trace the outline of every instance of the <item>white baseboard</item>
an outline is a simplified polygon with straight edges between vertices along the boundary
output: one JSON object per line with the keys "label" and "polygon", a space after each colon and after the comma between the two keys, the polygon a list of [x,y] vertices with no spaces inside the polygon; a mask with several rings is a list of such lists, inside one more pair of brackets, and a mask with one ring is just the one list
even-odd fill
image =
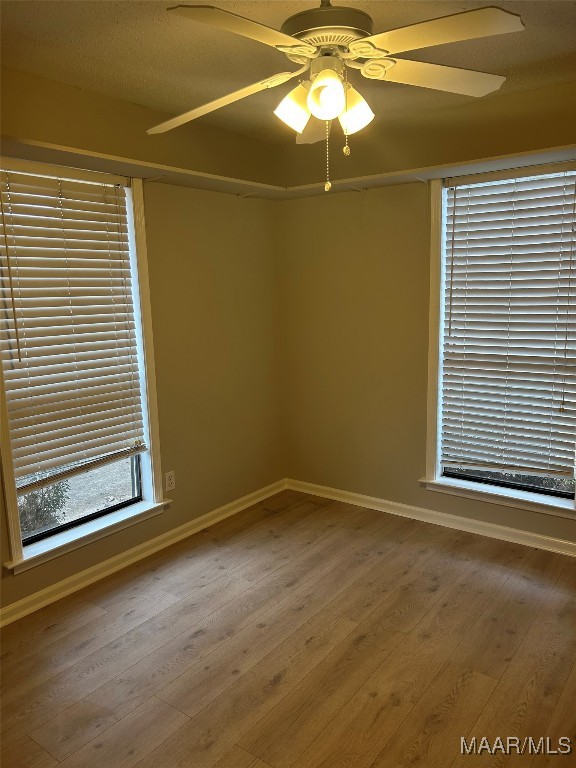
{"label": "white baseboard", "polygon": [[285,488],[347,503],[446,527],[545,550],[569,556],[576,557],[576,542],[550,537],[540,534],[432,510],[403,504],[365,495],[292,479],[286,479]]}
{"label": "white baseboard", "polygon": [[522,530],[390,501],[357,493],[290,479],[283,479],[223,506],[121,554],[80,572],[23,599],[7,606],[0,613],[0,626],[6,625],[95,582],[189,536],[268,498],[285,489],[293,490],[446,527],[576,557],[576,543]]}
{"label": "white baseboard", "polygon": [[7,606],[0,611],[0,626],[4,626],[93,583],[187,537],[270,497],[287,488],[285,479],[276,482],[214,510],[170,531],[74,575]]}

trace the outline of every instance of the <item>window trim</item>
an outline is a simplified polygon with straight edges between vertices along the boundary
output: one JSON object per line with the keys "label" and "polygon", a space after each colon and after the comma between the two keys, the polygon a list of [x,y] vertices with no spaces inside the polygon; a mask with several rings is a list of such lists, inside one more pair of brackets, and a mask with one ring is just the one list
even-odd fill
{"label": "window trim", "polygon": [[30,569],[103,538],[162,513],[169,500],[164,500],[158,503],[154,503],[147,501],[140,501],[105,515],[26,546],[22,558],[4,563],[4,567],[16,574]]}
{"label": "window trim", "polygon": [[[488,483],[477,484],[471,481],[445,477],[441,473],[439,449],[441,414],[442,338],[442,321],[444,309],[443,286],[443,221],[442,198],[443,182],[440,178],[429,181],[430,241],[430,277],[427,418],[426,475],[418,482],[429,490],[525,510],[573,519],[576,508],[576,499],[566,499],[502,487]],[[534,166],[531,170],[536,174],[542,172],[542,166]],[[531,167],[520,169],[523,174],[530,173]],[[508,175],[514,176],[514,169]]]}
{"label": "window trim", "polygon": [[[132,179],[128,188],[128,216],[131,223],[130,251],[137,274],[137,292],[135,296],[135,314],[140,321],[136,323],[139,334],[141,389],[144,401],[143,410],[148,436],[148,450],[141,455],[142,500],[37,542],[24,546],[21,536],[16,487],[13,468],[2,366],[0,366],[0,467],[2,475],[11,561],[4,563],[4,567],[17,573],[40,564],[46,561],[160,513],[170,500],[163,497],[155,367],[144,212],[143,180]],[[69,168],[70,174],[92,173]],[[42,166],[35,163],[35,172],[41,172]],[[62,167],[57,170],[63,174],[68,170]],[[12,160],[7,158],[7,164],[12,165]],[[51,171],[58,167],[50,166]]]}
{"label": "window trim", "polygon": [[488,484],[480,484],[469,481],[445,477],[442,476],[435,480],[420,478],[420,484],[428,490],[498,505],[570,519],[574,521],[574,503],[572,499],[566,499],[511,489]]}

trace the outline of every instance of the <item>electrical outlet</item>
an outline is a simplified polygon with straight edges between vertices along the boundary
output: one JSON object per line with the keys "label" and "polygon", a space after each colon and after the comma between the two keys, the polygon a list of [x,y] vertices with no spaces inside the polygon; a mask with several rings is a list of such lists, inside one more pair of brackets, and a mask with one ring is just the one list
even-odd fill
{"label": "electrical outlet", "polygon": [[175,471],[171,470],[173,471],[166,472],[165,477],[165,489],[167,492],[175,489]]}

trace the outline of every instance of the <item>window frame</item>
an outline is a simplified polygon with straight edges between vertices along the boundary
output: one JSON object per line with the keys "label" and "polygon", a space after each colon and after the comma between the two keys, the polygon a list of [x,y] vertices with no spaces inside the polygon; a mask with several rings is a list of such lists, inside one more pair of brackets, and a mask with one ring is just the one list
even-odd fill
{"label": "window frame", "polygon": [[[134,310],[139,353],[140,386],[148,449],[140,455],[142,500],[95,517],[91,516],[86,521],[29,544],[23,545],[18,509],[18,500],[11,451],[3,372],[0,365],[0,468],[3,484],[11,561],[3,563],[4,567],[15,573],[21,572],[160,513],[171,500],[163,498],[155,369],[144,210],[143,179],[132,178],[127,186],[127,200],[130,260],[134,283]],[[69,174],[75,178],[112,178],[107,174],[10,158],[2,158],[3,167],[35,173]]]}
{"label": "window frame", "polygon": [[[569,499],[533,492],[504,487],[487,482],[483,483],[443,476],[440,464],[440,445],[442,414],[441,396],[444,300],[444,215],[442,201],[443,179],[434,179],[429,182],[430,249],[429,347],[428,358],[427,421],[426,474],[419,482],[429,490],[500,505],[572,519],[576,516],[576,499]],[[546,166],[533,166],[500,173],[525,175],[549,172]]]}
{"label": "window frame", "polygon": [[[141,458],[140,454],[130,455],[132,482],[136,487],[138,492],[134,496],[127,500],[119,502],[95,511],[89,512],[82,517],[64,522],[28,535],[22,535],[22,543],[24,548],[49,538],[57,534],[82,525],[85,523],[107,515],[118,510],[130,507],[136,503],[142,501],[142,495],[141,488],[142,484],[141,471]],[[80,477],[86,473],[80,472],[76,477]],[[86,472],[94,471],[95,468],[89,468]],[[62,481],[56,480],[54,484]],[[111,464],[105,464],[106,468]]]}

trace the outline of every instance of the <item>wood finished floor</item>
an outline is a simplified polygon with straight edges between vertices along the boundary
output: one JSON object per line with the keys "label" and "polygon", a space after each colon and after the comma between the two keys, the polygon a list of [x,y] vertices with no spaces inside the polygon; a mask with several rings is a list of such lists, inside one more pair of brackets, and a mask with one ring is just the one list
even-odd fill
{"label": "wood finished floor", "polygon": [[576,764],[576,756],[460,756],[460,737],[571,736],[576,750],[576,560],[553,554],[287,491],[11,625],[3,630],[2,755],[4,768],[220,768],[358,768],[504,766],[528,768]]}

